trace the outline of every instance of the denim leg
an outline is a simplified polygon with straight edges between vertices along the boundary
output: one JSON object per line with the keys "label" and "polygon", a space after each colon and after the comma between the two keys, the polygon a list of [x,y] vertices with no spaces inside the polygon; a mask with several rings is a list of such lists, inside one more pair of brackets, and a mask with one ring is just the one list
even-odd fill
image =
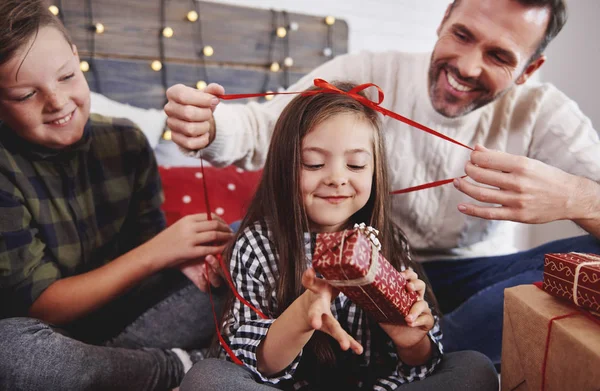
{"label": "denim leg", "polygon": [[544,254],[548,253],[577,251],[581,252],[600,253],[600,241],[590,235],[586,235],[552,242],[524,252],[503,256],[457,260],[434,261],[431,265],[424,263],[425,270],[444,313],[441,324],[444,335],[443,342],[447,352],[469,349],[484,353],[496,364],[500,362],[502,333],[504,289],[510,287],[534,282],[542,280]]}
{"label": "denim leg", "polygon": [[207,359],[201,361],[194,365],[186,375],[180,386],[180,391],[212,391],[216,390],[223,391],[237,391],[241,390],[248,391],[270,391],[280,389],[274,386],[258,383],[255,379],[252,373],[243,367],[228,361],[217,359]]}
{"label": "denim leg", "polygon": [[97,346],[84,343],[64,335],[64,331],[53,328],[38,320],[30,318],[8,318],[0,321],[0,389],[15,391],[114,390],[168,390],[178,385],[184,375],[182,365],[173,352],[159,349],[142,349],[138,350]]}
{"label": "denim leg", "polygon": [[487,357],[481,353],[470,351],[463,351],[445,354],[440,364],[431,375],[423,380],[402,385],[399,390],[406,391],[429,391],[434,390],[457,391],[498,391],[499,388],[498,377],[493,365]]}

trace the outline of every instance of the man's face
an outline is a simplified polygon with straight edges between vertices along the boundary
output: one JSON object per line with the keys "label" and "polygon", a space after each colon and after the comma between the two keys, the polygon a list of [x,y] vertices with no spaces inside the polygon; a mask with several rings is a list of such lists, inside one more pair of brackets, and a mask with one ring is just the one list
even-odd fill
{"label": "man's face", "polygon": [[527,8],[513,0],[461,0],[444,20],[438,30],[438,40],[433,51],[429,72],[429,93],[432,104],[436,111],[447,117],[456,117],[464,115],[495,100],[515,84],[522,84],[541,66],[545,58],[541,57],[529,64],[530,59],[544,35],[549,18],[549,10],[545,8]]}
{"label": "man's face", "polygon": [[45,27],[40,29],[32,46],[30,41],[22,47],[10,61],[0,66],[0,119],[21,137],[31,142],[51,148],[58,149],[65,148],[81,139],[85,124],[89,116],[90,100],[89,88],[79,67],[79,60],[76,50],[68,44],[61,32],[52,27]]}

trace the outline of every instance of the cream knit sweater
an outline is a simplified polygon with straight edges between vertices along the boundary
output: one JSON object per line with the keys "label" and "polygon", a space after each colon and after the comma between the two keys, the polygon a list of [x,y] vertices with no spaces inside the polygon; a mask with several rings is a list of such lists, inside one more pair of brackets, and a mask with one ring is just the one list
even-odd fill
{"label": "cream knit sweater", "polygon": [[[571,173],[600,181],[600,140],[588,118],[583,115],[576,104],[550,84],[527,84],[513,88],[500,99],[461,118],[451,119],[441,116],[432,108],[427,91],[427,76],[430,54],[411,54],[396,52],[364,53],[340,56],[316,69],[291,87],[289,91],[300,91],[310,86],[316,77],[330,81],[345,80],[357,83],[374,83],[381,87],[386,95],[382,106],[428,126],[467,145],[482,144],[488,148],[537,159]],[[456,209],[459,202],[476,202],[449,185],[393,197],[394,219],[407,235],[413,247],[423,260],[432,258],[497,254],[508,250],[501,245],[508,239],[501,234],[503,223],[465,216]],[[391,185],[394,190],[463,175],[470,151],[387,117],[383,121],[389,160]],[[216,128],[216,139],[203,153],[203,157],[218,166],[234,164],[249,170],[261,168],[264,163],[272,130],[280,112],[293,96],[283,95],[265,103],[233,104],[220,104],[215,112]]]}

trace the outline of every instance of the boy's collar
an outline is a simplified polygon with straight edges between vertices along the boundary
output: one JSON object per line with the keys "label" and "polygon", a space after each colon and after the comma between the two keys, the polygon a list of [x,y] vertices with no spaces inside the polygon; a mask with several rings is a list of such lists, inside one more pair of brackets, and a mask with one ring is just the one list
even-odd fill
{"label": "boy's collar", "polygon": [[13,152],[17,152],[32,160],[67,160],[73,157],[76,153],[88,151],[91,141],[91,124],[89,118],[84,128],[83,134],[80,140],[66,148],[58,150],[46,147],[38,144],[32,143],[20,137],[9,128],[4,123],[0,122],[0,139],[7,149]]}

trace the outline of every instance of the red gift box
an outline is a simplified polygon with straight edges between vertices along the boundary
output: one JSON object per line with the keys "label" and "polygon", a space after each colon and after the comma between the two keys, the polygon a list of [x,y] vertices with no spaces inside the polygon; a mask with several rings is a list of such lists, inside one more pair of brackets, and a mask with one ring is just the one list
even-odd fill
{"label": "red gift box", "polygon": [[553,253],[545,255],[543,289],[554,296],[566,299],[578,305],[591,311],[595,315],[600,316],[600,255],[570,252],[572,253]]}
{"label": "red gift box", "polygon": [[374,320],[385,323],[403,323],[405,317],[418,297],[417,292],[409,292],[406,288],[406,280],[385,258],[380,252],[380,244],[375,236],[377,231],[362,224],[352,229],[339,232],[317,234],[316,243],[313,259],[313,268],[323,276],[329,283],[342,291],[349,299],[371,315]]}

